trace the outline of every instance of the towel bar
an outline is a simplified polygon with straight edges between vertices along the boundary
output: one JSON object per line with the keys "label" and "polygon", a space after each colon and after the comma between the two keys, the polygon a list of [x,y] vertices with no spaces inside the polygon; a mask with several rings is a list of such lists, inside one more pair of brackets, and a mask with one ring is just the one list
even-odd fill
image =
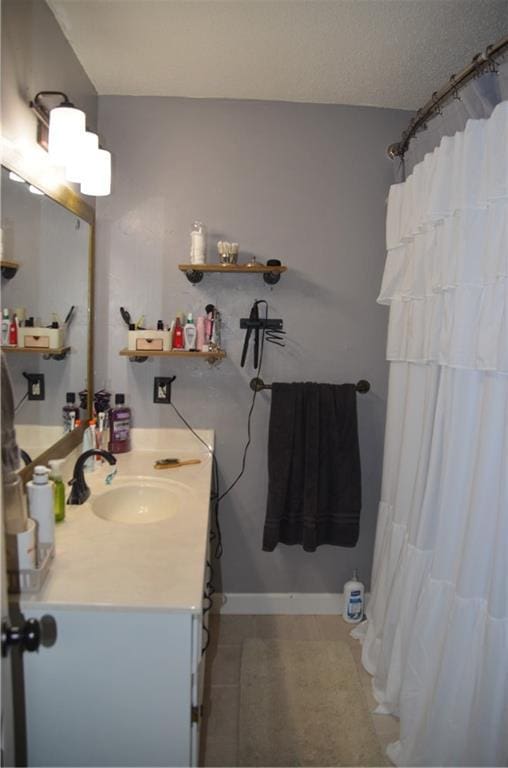
{"label": "towel bar", "polygon": [[[272,384],[265,384],[261,378],[253,378],[250,382],[250,388],[254,391],[258,392],[262,390],[268,390],[272,389]],[[370,382],[366,380],[359,380],[355,385],[357,393],[363,394],[368,392],[370,389]]]}

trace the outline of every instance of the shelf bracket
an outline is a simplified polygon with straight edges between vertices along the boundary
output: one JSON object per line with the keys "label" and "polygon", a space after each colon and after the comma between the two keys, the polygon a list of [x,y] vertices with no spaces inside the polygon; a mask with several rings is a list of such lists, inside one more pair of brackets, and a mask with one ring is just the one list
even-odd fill
{"label": "shelf bracket", "polygon": [[192,284],[196,284],[202,281],[203,277],[203,271],[196,270],[192,269],[194,270],[189,270],[185,272],[185,274],[187,278]]}
{"label": "shelf bracket", "polygon": [[64,360],[67,356],[68,355],[68,351],[64,351],[64,352],[57,354],[43,354],[42,357],[45,360],[55,360],[60,361]]}
{"label": "shelf bracket", "polygon": [[280,272],[264,272],[263,275],[263,279],[267,285],[273,285],[277,284],[280,280],[281,274]]}
{"label": "shelf bracket", "polygon": [[2,266],[1,269],[1,275],[4,279],[9,280],[13,278],[16,274],[18,269],[17,267],[7,266]]}
{"label": "shelf bracket", "polygon": [[143,363],[148,360],[148,356],[132,356],[128,358],[129,362],[142,363]]}

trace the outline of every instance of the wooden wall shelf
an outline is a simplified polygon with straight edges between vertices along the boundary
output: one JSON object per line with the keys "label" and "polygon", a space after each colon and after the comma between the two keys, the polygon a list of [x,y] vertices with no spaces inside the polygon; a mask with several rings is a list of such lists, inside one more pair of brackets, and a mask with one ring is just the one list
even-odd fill
{"label": "wooden wall shelf", "polygon": [[6,279],[10,279],[14,277],[19,268],[19,263],[12,261],[2,259],[0,262],[0,268],[2,277]]}
{"label": "wooden wall shelf", "polygon": [[205,359],[210,363],[214,363],[225,358],[227,354],[222,350],[204,352],[196,351],[175,350],[169,351],[141,351],[132,350],[124,347],[119,353],[120,356],[128,357],[131,362],[144,362],[150,357],[177,357],[191,359]]}
{"label": "wooden wall shelf", "polygon": [[281,274],[287,270],[287,266],[270,266],[258,264],[250,266],[239,264],[216,264],[179,264],[177,268],[185,273],[188,280],[194,284],[200,282],[203,278],[204,273],[225,273],[248,274],[262,274],[265,282],[271,286],[279,282]]}

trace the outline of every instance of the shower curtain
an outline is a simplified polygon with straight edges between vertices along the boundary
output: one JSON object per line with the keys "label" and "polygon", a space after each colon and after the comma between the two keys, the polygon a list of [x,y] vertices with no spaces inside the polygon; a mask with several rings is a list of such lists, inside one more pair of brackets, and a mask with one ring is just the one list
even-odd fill
{"label": "shower curtain", "polygon": [[508,765],[508,100],[497,105],[488,119],[468,120],[464,130],[445,138],[415,166],[406,181],[390,188],[387,219],[387,260],[379,301],[390,306],[387,358],[391,362],[382,490],[375,550],[371,600],[368,606],[362,654],[363,665],[371,674],[379,711],[400,716],[400,740],[387,749],[396,765]]}

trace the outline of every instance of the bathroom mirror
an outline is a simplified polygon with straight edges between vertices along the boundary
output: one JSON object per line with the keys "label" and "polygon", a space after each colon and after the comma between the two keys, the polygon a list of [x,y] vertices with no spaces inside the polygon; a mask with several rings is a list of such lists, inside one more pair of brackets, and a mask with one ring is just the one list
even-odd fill
{"label": "bathroom mirror", "polygon": [[[2,348],[11,378],[16,406],[15,421],[18,445],[24,453],[22,464],[47,462],[48,458],[66,455],[79,441],[79,430],[64,436],[62,414],[67,392],[76,393],[76,405],[80,404],[79,391],[93,392],[92,371],[93,265],[94,211],[67,187],[49,190],[39,183],[35,187],[14,169],[2,166],[1,176],[2,276],[2,310],[8,309],[11,322],[15,313],[21,326],[10,340],[2,327]],[[29,383],[26,375],[43,375],[44,400],[28,400]],[[90,413],[90,394],[80,415],[85,419]],[[57,323],[59,328],[49,331],[48,327]]]}

